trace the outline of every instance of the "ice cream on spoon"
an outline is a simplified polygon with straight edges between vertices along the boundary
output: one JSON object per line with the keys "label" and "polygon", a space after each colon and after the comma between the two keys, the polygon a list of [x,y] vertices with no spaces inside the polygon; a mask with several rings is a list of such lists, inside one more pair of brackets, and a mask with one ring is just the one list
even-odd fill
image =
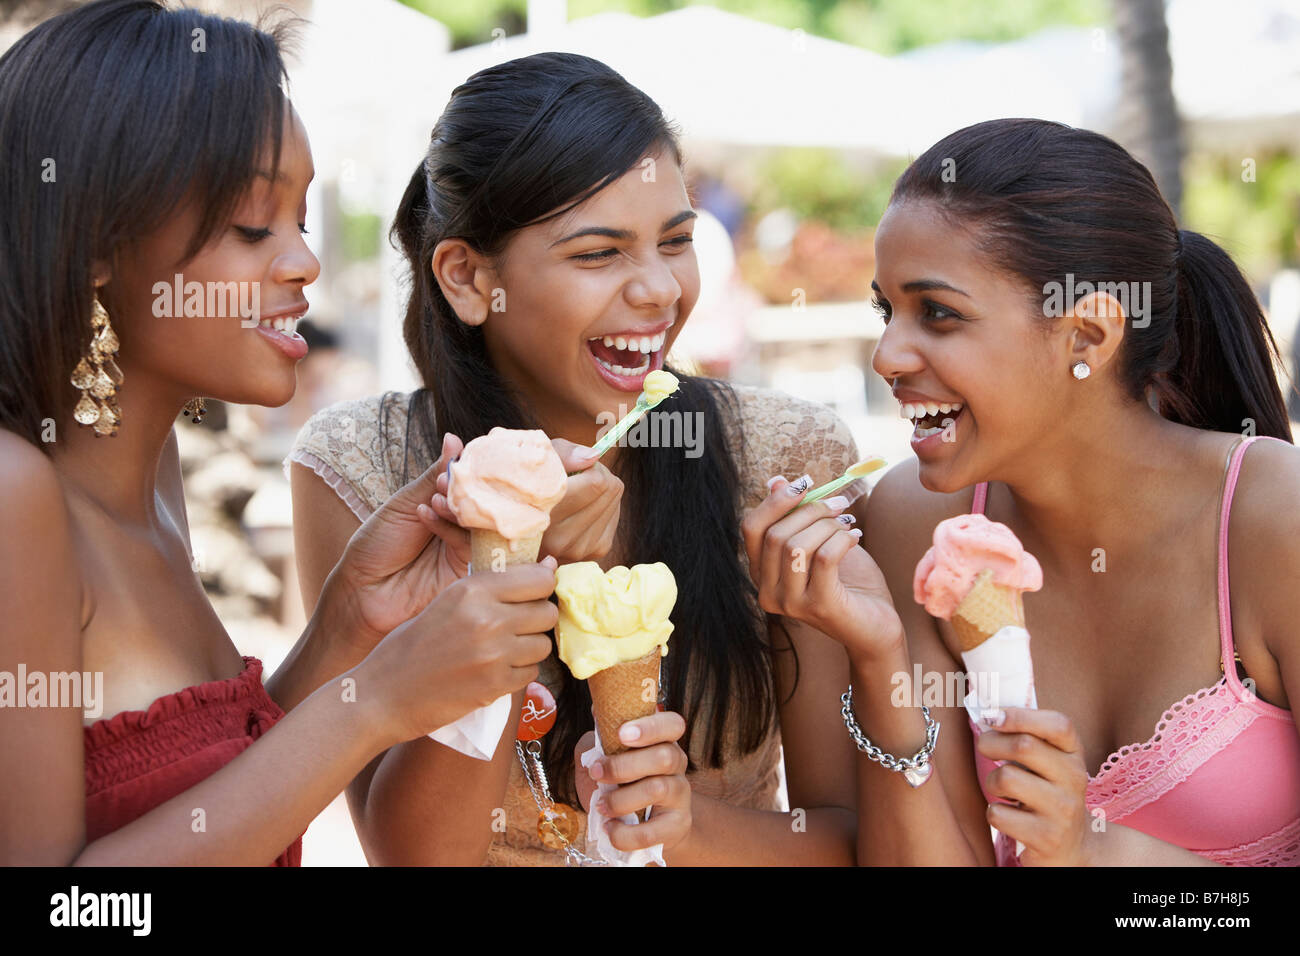
{"label": "ice cream on spoon", "polygon": [[655,370],[647,374],[642,384],[642,390],[633,409],[598,440],[593,447],[597,457],[601,456],[617,443],[620,438],[647,412],[677,391],[680,382],[672,373],[662,370]]}

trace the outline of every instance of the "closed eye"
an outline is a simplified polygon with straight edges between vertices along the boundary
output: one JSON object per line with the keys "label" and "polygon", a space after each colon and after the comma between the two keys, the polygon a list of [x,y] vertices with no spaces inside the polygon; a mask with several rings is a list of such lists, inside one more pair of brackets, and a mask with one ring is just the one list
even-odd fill
{"label": "closed eye", "polygon": [[[275,234],[270,229],[265,227],[256,228],[252,227],[235,226],[236,230],[242,235],[245,240],[251,243],[256,243]],[[304,223],[299,223],[298,228],[301,235],[306,235],[310,234]]]}
{"label": "closed eye", "polygon": [[601,250],[594,252],[582,254],[572,256],[571,258],[578,261],[595,261],[607,259],[618,254],[618,250],[610,248]]}

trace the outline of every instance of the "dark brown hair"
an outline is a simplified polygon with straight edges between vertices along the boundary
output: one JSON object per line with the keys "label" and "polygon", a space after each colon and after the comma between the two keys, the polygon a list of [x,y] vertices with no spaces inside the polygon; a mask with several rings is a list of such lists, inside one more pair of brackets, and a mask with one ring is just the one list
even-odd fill
{"label": "dark brown hair", "polygon": [[[498,255],[516,230],[561,214],[629,171],[644,155],[662,149],[681,162],[676,135],[655,103],[604,63],[576,54],[544,53],[511,61],[477,73],[456,89],[433,131],[428,152],[413,173],[391,230],[411,268],[411,288],[404,328],[407,346],[426,387],[412,394],[408,416],[425,450],[435,455],[447,430],[468,442],[495,427],[536,428],[532,413],[489,360],[481,328],[461,322],[445,299],[431,269],[432,252],[443,238],[460,237],[486,255]],[[696,739],[708,765],[719,766],[728,747],[757,750],[775,716],[773,680],[764,622],[752,584],[740,561],[740,480],[733,452],[726,442],[722,415],[736,416],[733,393],[725,383],[677,374],[681,381],[673,411],[703,415],[704,448],[700,458],[686,461],[681,448],[649,447],[621,457],[618,472],[625,486],[621,520],[630,563],[665,562],[676,576],[679,592],[663,679],[669,707],[682,713],[688,724],[684,750]],[[544,742],[548,774],[557,791],[573,799],[572,752],[579,736],[593,727],[587,684],[565,674],[557,723]]]}
{"label": "dark brown hair", "polygon": [[1093,282],[1149,282],[1150,298],[1140,325],[1128,324],[1119,353],[1119,373],[1130,397],[1141,401],[1153,387],[1163,417],[1197,428],[1239,433],[1253,420],[1256,433],[1292,441],[1287,412],[1274,369],[1279,352],[1256,296],[1230,256],[1206,236],[1180,228],[1149,171],[1113,140],[1094,132],[1036,119],[998,119],[966,127],[942,139],[914,161],[895,184],[891,205],[917,199],[934,201],[942,214],[974,235],[995,264],[1024,279],[1039,297],[1051,282],[1066,287],[1068,274]]}
{"label": "dark brown hair", "polygon": [[[89,344],[93,295],[92,266],[98,260],[112,265],[122,245],[150,234],[190,195],[197,198],[200,222],[181,261],[190,259],[227,224],[269,150],[278,167],[287,78],[280,52],[297,20],[276,10],[267,29],[189,9],[170,10],[154,0],[98,0],[47,20],[21,37],[0,60],[0,285],[0,424],[42,448],[42,420],[69,423],[77,393],[68,380]],[[104,291],[104,305],[112,314],[111,281]]]}

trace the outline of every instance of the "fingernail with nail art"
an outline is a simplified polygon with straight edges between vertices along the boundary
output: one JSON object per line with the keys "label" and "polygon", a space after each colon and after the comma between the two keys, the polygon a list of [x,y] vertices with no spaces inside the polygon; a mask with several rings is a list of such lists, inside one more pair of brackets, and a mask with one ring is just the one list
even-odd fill
{"label": "fingernail with nail art", "polygon": [[787,487],[787,492],[793,496],[799,496],[812,485],[812,478],[808,475],[804,475]]}

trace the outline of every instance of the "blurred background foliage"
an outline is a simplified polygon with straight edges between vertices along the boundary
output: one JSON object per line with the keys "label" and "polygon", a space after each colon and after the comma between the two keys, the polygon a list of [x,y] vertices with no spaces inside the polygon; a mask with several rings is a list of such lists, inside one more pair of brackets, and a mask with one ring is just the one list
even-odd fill
{"label": "blurred background foliage", "polygon": [[[733,0],[714,0],[711,6],[789,29],[800,28],[811,34],[856,45],[887,55],[955,39],[983,42],[1006,42],[1054,25],[1088,26],[1108,19],[1108,0],[1001,0],[997,3],[980,3],[967,0]],[[502,28],[508,36],[524,31],[527,0],[483,0],[469,5],[463,0],[401,0],[406,4],[431,16],[450,28],[455,49],[488,41],[494,28]],[[647,17],[689,6],[688,0],[568,0],[569,19],[616,11]]]}

